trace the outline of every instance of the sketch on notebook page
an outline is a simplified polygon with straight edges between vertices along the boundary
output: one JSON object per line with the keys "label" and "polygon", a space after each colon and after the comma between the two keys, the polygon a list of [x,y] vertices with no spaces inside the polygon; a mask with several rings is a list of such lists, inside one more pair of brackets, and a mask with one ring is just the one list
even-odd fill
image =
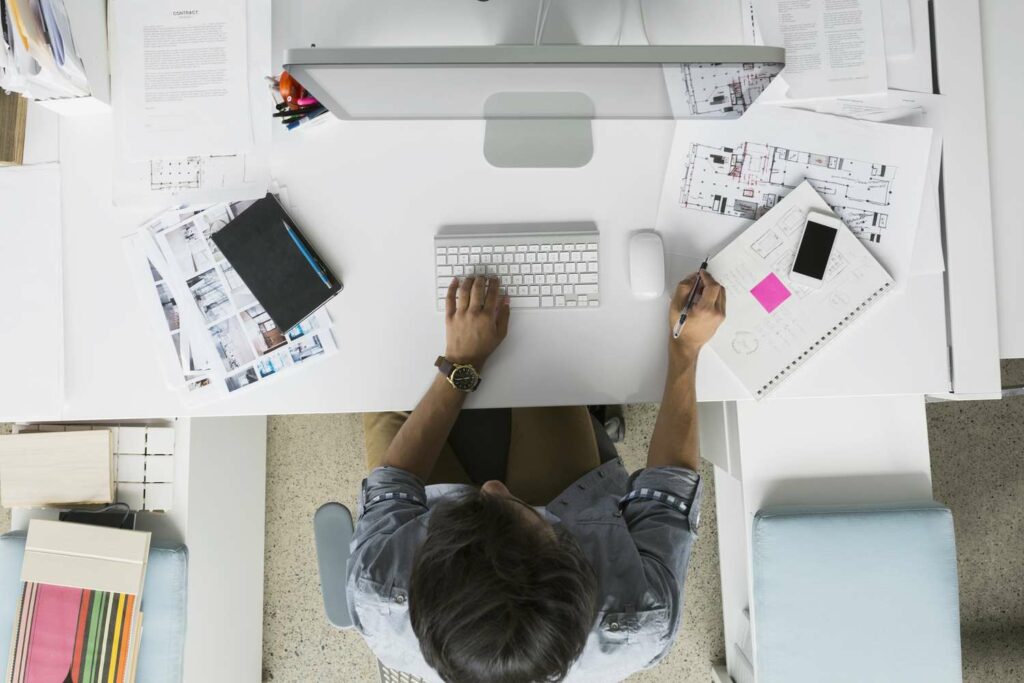
{"label": "sketch on notebook page", "polygon": [[895,189],[897,167],[885,163],[865,161],[780,147],[773,145],[747,141],[732,147],[695,143],[690,146],[678,199],[680,207],[757,220],[804,180],[808,181],[855,234],[863,240],[880,244],[885,239],[891,202]]}

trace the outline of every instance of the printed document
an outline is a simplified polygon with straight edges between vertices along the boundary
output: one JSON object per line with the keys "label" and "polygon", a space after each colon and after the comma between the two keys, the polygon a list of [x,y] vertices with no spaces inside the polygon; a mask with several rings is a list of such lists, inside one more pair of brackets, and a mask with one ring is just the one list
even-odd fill
{"label": "printed document", "polygon": [[246,0],[224,0],[217,2],[170,0],[149,0],[142,2],[119,0],[114,5],[112,24],[114,36],[112,73],[114,81],[114,110],[125,139],[125,148],[135,160],[196,155],[237,154],[252,149],[253,142],[247,73]]}
{"label": "printed document", "polygon": [[786,47],[786,66],[783,77],[790,88],[788,95],[794,99],[872,93],[886,91],[886,60],[880,0],[754,0],[761,40],[766,44]]}

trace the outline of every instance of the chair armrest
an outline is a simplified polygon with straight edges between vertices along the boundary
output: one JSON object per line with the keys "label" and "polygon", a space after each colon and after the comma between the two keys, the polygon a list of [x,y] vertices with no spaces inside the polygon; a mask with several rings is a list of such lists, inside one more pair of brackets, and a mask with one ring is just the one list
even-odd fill
{"label": "chair armrest", "polygon": [[321,506],[314,515],[314,533],[319,575],[325,612],[328,620],[335,628],[345,629],[353,626],[347,603],[346,585],[347,569],[354,526],[351,512],[340,503],[330,502]]}

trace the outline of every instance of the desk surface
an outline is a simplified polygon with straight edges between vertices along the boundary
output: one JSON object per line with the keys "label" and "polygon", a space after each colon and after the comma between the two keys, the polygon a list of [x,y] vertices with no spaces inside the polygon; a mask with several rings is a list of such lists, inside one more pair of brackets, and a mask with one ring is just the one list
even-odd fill
{"label": "desk surface", "polygon": [[[433,304],[432,237],[439,226],[452,223],[593,220],[601,232],[602,308],[584,311],[515,311],[508,340],[486,369],[484,386],[468,404],[477,407],[657,401],[662,388],[667,330],[667,297],[653,302],[635,301],[628,288],[627,241],[635,230],[653,227],[674,123],[654,121],[595,121],[595,157],[586,168],[574,170],[506,170],[489,167],[482,157],[482,122],[331,122],[279,140],[274,155],[274,176],[287,190],[293,215],[347,285],[330,306],[340,353],[307,370],[195,410],[195,414],[265,414],[410,409],[432,377],[431,361],[443,348],[443,323]],[[105,115],[61,120],[65,314],[65,420],[181,414],[186,411],[163,382],[151,335],[128,271],[121,242],[149,213],[112,207],[109,172],[111,120]],[[779,390],[779,397],[947,392],[948,388],[943,277],[939,274],[915,277],[905,293],[894,293]],[[712,352],[702,355],[698,386],[700,401],[747,399],[747,391]],[[671,257],[670,276],[678,277],[697,264],[695,258]],[[885,357],[902,359],[900,363],[878,363]],[[706,218],[695,213],[694,230]]]}

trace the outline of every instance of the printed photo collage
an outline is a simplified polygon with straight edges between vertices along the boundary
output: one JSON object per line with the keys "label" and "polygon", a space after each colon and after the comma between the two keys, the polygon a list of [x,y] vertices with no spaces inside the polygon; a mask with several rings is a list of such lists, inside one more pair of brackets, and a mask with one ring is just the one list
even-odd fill
{"label": "printed photo collage", "polygon": [[175,372],[169,374],[178,388],[184,386],[188,394],[201,394],[208,398],[230,393],[267,380],[336,351],[330,316],[323,308],[288,331],[279,329],[211,239],[212,235],[228,224],[245,205],[218,204],[199,210],[177,210],[166,213],[142,226],[136,237],[137,251],[143,251],[154,296],[149,297],[160,306],[160,319],[173,347]]}

